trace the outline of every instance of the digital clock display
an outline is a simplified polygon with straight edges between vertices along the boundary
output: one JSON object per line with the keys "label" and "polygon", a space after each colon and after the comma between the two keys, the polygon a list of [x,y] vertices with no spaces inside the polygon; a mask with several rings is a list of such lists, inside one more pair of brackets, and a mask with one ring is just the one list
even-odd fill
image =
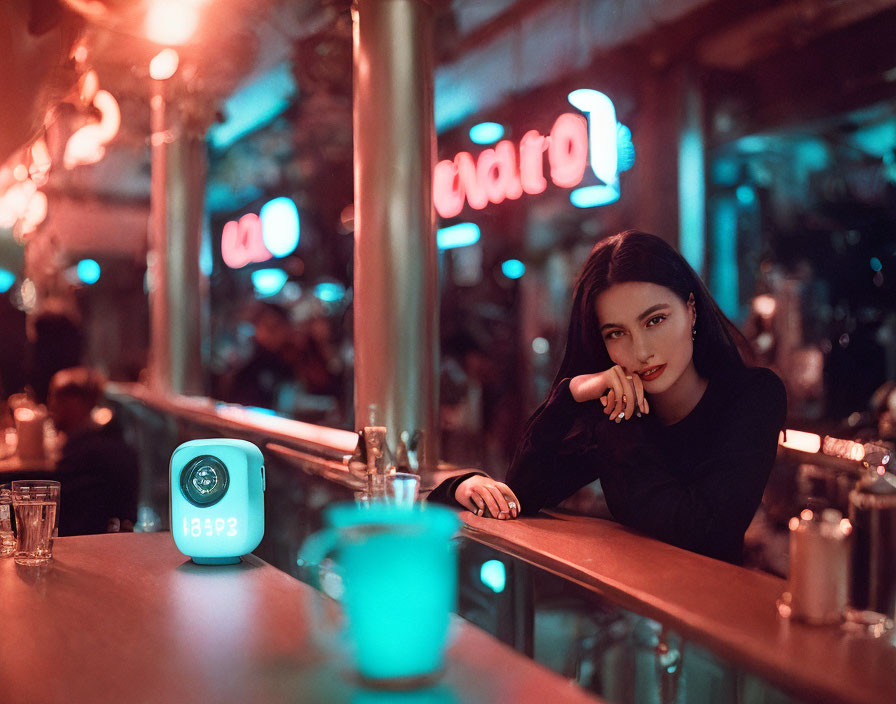
{"label": "digital clock display", "polygon": [[196,537],[205,536],[222,536],[233,537],[238,535],[238,521],[236,517],[229,517],[205,518],[204,520],[198,517],[189,518],[183,517],[183,535]]}

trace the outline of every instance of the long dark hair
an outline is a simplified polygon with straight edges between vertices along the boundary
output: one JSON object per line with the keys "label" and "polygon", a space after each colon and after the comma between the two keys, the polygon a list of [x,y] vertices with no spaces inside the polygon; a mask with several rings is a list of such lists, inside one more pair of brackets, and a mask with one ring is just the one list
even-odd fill
{"label": "long dark hair", "polygon": [[563,378],[602,371],[613,366],[598,325],[595,307],[597,296],[615,284],[631,282],[647,282],[669,288],[686,304],[693,293],[696,309],[696,337],[694,341],[694,362],[698,375],[710,379],[721,370],[745,367],[742,351],[749,349],[745,338],[721,311],[694,270],[675,249],[660,237],[635,230],[627,230],[597,243],[591,252],[575,285],[566,348],[559,370],[552,386],[556,387]]}

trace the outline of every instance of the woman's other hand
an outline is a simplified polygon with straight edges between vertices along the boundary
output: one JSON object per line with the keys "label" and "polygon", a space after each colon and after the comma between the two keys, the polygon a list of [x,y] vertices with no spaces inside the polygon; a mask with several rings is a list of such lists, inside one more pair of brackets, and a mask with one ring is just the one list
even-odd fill
{"label": "woman's other hand", "polygon": [[628,374],[620,365],[616,365],[606,371],[576,376],[570,382],[570,390],[575,400],[580,403],[598,399],[604,407],[604,414],[608,415],[609,419],[617,422],[649,411],[649,405],[645,396],[642,382],[638,374]]}
{"label": "woman's other hand", "polygon": [[520,504],[513,492],[508,486],[489,477],[480,475],[475,475],[461,482],[455,491],[455,498],[461,505],[480,516],[485,515],[486,510],[495,518],[503,520],[518,517],[520,510]]}

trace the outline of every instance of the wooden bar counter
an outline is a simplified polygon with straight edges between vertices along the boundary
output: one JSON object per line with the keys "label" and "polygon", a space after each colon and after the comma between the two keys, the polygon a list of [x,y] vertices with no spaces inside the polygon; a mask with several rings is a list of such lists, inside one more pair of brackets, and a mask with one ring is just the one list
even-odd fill
{"label": "wooden bar counter", "polygon": [[574,704],[600,701],[566,680],[513,651],[479,629],[455,617],[445,673],[432,688],[401,693],[365,689],[354,682],[345,655],[320,645],[321,639],[315,636],[314,615],[323,597],[313,589],[251,555],[238,565],[220,567],[196,566],[177,551],[169,533],[85,536],[56,539],[53,565],[34,569],[15,565],[11,558],[0,559],[0,700],[6,704],[105,703],[147,704],[193,702],[202,704],[304,702],[369,704],[399,702],[436,704],[553,702]]}
{"label": "wooden bar counter", "polygon": [[846,632],[838,626],[810,626],[778,617],[775,601],[785,589],[785,580],[695,554],[639,535],[611,521],[544,511],[534,518],[503,521],[481,518],[465,510],[462,514],[465,536],[580,584],[627,610],[652,618],[730,662],[764,678],[807,702],[896,703],[896,633],[891,632],[877,639]]}

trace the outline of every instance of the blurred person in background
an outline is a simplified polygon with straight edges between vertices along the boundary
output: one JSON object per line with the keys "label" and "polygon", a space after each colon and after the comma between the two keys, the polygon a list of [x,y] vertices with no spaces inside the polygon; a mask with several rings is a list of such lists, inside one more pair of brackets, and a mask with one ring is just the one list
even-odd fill
{"label": "blurred person in background", "polygon": [[93,415],[102,395],[103,379],[99,373],[86,367],[63,369],[54,375],[49,386],[48,411],[57,429],[64,437],[55,477],[61,484],[59,535],[91,534],[133,529],[137,516],[137,499],[139,476],[137,456],[124,440],[117,425],[111,418],[111,413]]}
{"label": "blurred person in background", "polygon": [[27,363],[27,378],[35,399],[38,403],[46,403],[51,377],[61,370],[82,365],[84,338],[81,328],[70,314],[48,310],[37,315],[29,327],[29,339]]}
{"label": "blurred person in background", "polygon": [[0,399],[6,400],[10,395],[23,391],[26,382],[24,361],[27,344],[26,329],[26,314],[12,305],[8,295],[1,295],[0,300],[0,339],[4,340],[0,348]]}
{"label": "blurred person in background", "polygon": [[294,350],[294,364],[297,376],[306,392],[312,394],[338,397],[343,387],[344,362],[332,322],[323,314],[318,313],[312,316],[300,329],[299,339]]}
{"label": "blurred person in background", "polygon": [[250,357],[233,375],[226,387],[224,401],[280,411],[280,397],[283,390],[294,382],[293,370],[289,361],[292,333],[292,328],[288,313],[284,307],[272,303],[264,302],[259,305],[253,316],[254,331]]}

